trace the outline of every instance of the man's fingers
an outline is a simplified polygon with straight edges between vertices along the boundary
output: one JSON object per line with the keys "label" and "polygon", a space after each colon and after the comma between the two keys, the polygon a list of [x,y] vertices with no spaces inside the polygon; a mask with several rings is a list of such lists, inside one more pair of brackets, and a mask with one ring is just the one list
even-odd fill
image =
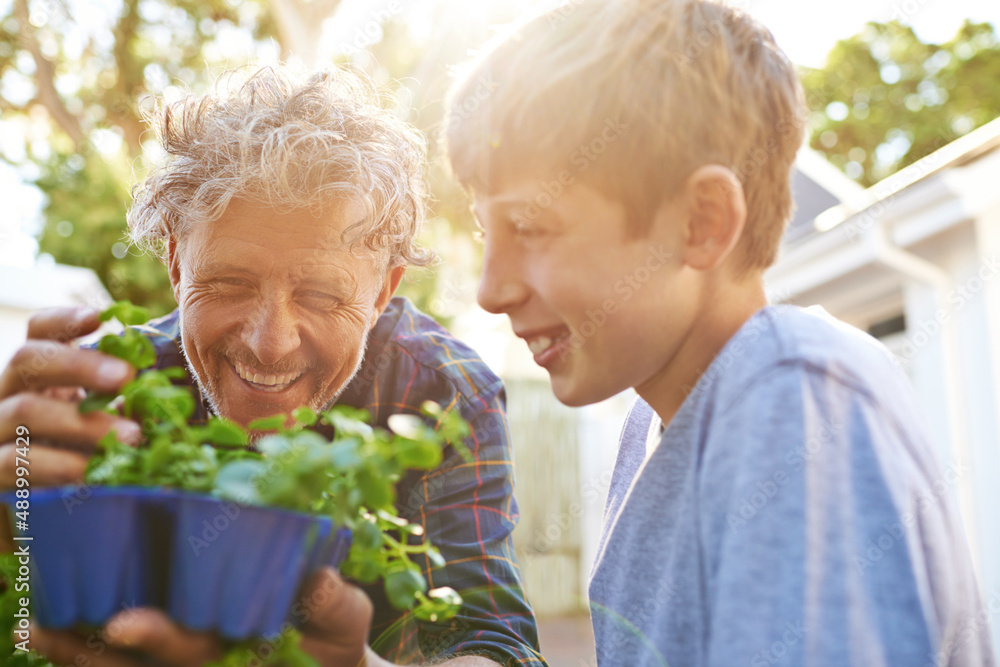
{"label": "man's fingers", "polygon": [[304,620],[306,630],[325,636],[339,633],[354,634],[353,629],[363,630],[365,638],[371,621],[373,609],[371,601],[361,589],[346,583],[333,568],[323,568],[312,576],[305,587],[301,601],[303,610],[308,613]]}
{"label": "man's fingers", "polygon": [[58,400],[37,393],[25,392],[0,401],[0,434],[13,434],[18,424],[27,426],[32,438],[36,440],[45,439],[59,445],[89,452],[105,434],[114,429],[122,441],[131,444],[136,444],[141,441],[141,429],[137,423],[98,410],[82,415],[77,404]]}
{"label": "man's fingers", "polygon": [[109,650],[100,635],[96,634],[86,639],[72,632],[47,630],[31,625],[29,646],[46,657],[55,664],[73,666],[85,664],[89,667],[138,667],[138,661],[115,651]]}
{"label": "man's fingers", "polygon": [[46,339],[65,343],[96,330],[100,324],[98,311],[89,307],[48,308],[33,314],[29,320],[27,339]]}
{"label": "man's fingers", "polygon": [[212,635],[184,629],[174,623],[161,611],[150,609],[132,609],[120,613],[111,619],[104,628],[104,634],[113,647],[136,650],[150,655],[169,664],[182,665],[200,665],[218,659],[221,655],[218,639]]}
{"label": "man's fingers", "polygon": [[134,370],[127,362],[93,350],[83,350],[49,340],[28,340],[13,356],[0,378],[0,398],[27,390],[38,390],[56,386],[79,386],[101,392],[114,392],[134,376]]}
{"label": "man's fingers", "polygon": [[[86,469],[88,457],[80,453],[33,445],[30,449],[30,467],[20,466],[30,470],[30,485],[36,488],[74,484],[81,481]],[[0,489],[13,489],[16,485],[17,453],[14,442],[0,446]]]}
{"label": "man's fingers", "polygon": [[310,578],[295,614],[304,620],[304,635],[301,646],[309,654],[320,659],[321,664],[358,665],[363,661],[373,613],[372,603],[362,590],[343,581],[336,571],[325,567]]}

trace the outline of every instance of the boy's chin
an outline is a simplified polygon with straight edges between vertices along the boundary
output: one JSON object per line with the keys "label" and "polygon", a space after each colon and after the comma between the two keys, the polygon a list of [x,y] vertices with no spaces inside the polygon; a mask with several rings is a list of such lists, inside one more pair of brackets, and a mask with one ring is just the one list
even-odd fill
{"label": "boy's chin", "polygon": [[560,402],[568,407],[581,407],[598,403],[620,393],[607,387],[585,386],[571,380],[550,376],[551,387],[555,396]]}

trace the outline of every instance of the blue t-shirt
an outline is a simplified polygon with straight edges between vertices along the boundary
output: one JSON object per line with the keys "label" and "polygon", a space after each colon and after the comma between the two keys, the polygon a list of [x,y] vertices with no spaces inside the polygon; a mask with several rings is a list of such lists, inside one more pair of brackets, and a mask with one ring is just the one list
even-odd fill
{"label": "blue t-shirt", "polygon": [[939,464],[926,438],[909,383],[883,347],[864,334],[822,313],[790,306],[768,306],[753,316],[715,357],[659,440],[651,407],[639,400],[626,422],[606,510],[604,533],[589,588],[599,665],[649,665],[733,667],[798,666],[995,666],[988,615],[984,612],[954,496],[956,483],[968,471]]}

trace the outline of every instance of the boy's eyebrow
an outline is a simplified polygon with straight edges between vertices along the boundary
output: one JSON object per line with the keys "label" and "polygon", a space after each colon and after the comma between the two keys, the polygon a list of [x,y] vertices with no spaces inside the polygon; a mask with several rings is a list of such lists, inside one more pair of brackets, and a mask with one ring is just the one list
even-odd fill
{"label": "boy's eyebrow", "polygon": [[550,221],[556,223],[563,223],[564,219],[559,213],[554,202],[548,206],[544,207],[522,197],[512,197],[491,203],[489,210],[493,217],[503,217],[509,219],[527,219],[531,221]]}

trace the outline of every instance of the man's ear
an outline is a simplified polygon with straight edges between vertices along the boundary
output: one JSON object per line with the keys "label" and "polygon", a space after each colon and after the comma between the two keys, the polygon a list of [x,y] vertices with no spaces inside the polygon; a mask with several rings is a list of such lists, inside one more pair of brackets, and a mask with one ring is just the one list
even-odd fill
{"label": "man's ear", "polygon": [[372,318],[369,324],[369,329],[374,326],[378,318],[384,311],[396,290],[401,282],[406,269],[405,265],[391,268],[386,271],[382,289],[376,300]]}
{"label": "man's ear", "polygon": [[167,264],[168,274],[176,302],[180,303],[179,290],[181,278],[180,263],[180,251],[175,237],[169,236],[167,242]]}
{"label": "man's ear", "polygon": [[745,196],[740,182],[730,169],[716,164],[699,166],[686,180],[681,193],[687,217],[683,253],[684,264],[701,271],[711,270],[723,263],[732,253],[744,230],[747,216]]}

